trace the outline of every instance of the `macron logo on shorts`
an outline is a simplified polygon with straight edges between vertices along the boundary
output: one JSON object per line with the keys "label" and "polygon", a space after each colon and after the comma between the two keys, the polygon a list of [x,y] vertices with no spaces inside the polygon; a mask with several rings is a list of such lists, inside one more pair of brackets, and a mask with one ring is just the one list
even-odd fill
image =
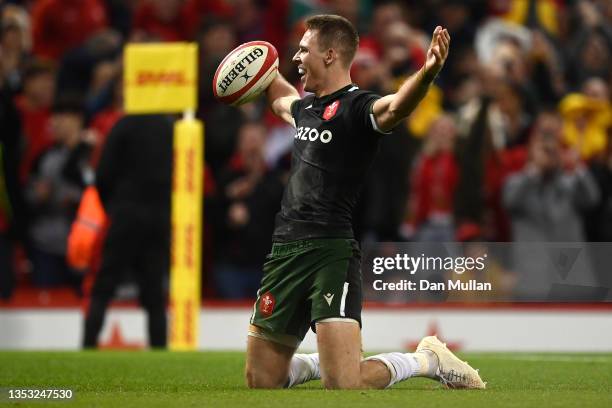
{"label": "macron logo on shorts", "polygon": [[330,307],[333,300],[334,294],[328,293],[322,296],[324,297],[324,298]]}

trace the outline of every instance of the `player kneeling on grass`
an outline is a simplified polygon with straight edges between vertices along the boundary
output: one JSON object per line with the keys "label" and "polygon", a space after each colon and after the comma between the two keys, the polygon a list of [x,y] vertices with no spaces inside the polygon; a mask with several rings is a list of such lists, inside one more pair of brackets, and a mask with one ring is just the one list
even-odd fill
{"label": "player kneeling on grass", "polygon": [[[409,115],[423,97],[447,58],[450,40],[448,31],[438,26],[434,32],[425,65],[407,80],[395,94],[379,97],[352,84],[349,71],[359,40],[355,28],[344,18],[330,14],[310,17],[306,22],[307,29],[294,56],[305,90],[314,93],[300,99],[297,90],[278,74],[266,91],[271,108],[276,115],[296,127],[291,173],[276,222],[272,250],[264,267],[264,274],[249,327],[246,372],[248,386],[254,388],[291,387],[320,377],[325,387],[334,389],[385,388],[411,377],[421,376],[435,379],[452,388],[485,388],[476,370],[457,358],[435,337],[426,337],[420,342],[415,353],[387,353],[361,359],[361,289],[360,252],[351,227],[352,212],[369,166],[375,154],[380,137]],[[310,327],[317,333],[318,354],[293,354]]]}

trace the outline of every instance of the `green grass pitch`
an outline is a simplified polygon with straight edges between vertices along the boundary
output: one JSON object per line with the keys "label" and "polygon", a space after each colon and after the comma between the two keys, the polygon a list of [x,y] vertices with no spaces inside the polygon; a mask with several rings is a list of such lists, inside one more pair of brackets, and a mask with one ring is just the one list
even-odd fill
{"label": "green grass pitch", "polygon": [[[612,354],[515,354],[465,353],[460,355],[480,370],[489,388],[483,391],[445,390],[438,383],[424,379],[410,379],[388,390],[344,391],[325,391],[320,388],[320,382],[312,382],[290,390],[247,390],[243,378],[244,352],[204,352],[182,353],[158,352],[0,352],[0,388],[4,388],[4,400],[0,400],[0,406],[113,407],[220,407],[224,408],[281,407],[286,408],[303,407],[423,407],[427,408],[442,407],[612,407]],[[75,393],[74,400],[62,402],[26,402],[14,403],[6,401],[6,387],[49,388],[72,388]]]}

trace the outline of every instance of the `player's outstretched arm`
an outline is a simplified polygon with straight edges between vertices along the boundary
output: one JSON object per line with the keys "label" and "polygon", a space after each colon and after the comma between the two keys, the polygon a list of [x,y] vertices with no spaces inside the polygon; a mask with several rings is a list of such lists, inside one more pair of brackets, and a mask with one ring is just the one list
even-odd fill
{"label": "player's outstretched arm", "polygon": [[375,102],[373,106],[373,113],[379,128],[384,131],[389,131],[412,112],[425,95],[430,85],[442,68],[448,55],[450,42],[450,36],[447,30],[439,26],[434,31],[425,63],[421,69],[407,79],[396,93],[382,97]]}
{"label": "player's outstretched arm", "polygon": [[266,95],[270,106],[274,114],[278,116],[286,122],[295,127],[294,120],[291,113],[291,105],[293,101],[300,98],[298,91],[279,73],[266,90]]}

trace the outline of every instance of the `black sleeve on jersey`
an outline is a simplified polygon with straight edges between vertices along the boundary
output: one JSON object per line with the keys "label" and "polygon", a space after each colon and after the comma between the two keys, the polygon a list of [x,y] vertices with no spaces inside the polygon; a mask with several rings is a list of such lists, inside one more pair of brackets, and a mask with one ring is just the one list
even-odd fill
{"label": "black sleeve on jersey", "polygon": [[300,107],[301,99],[296,99],[291,103],[290,108],[291,115],[292,115],[297,125],[298,114]]}
{"label": "black sleeve on jersey", "polygon": [[364,92],[356,97],[352,103],[352,112],[351,116],[355,118],[355,123],[356,129],[366,130],[370,132],[374,131],[380,134],[389,134],[392,132],[385,132],[379,129],[373,114],[373,105],[376,100],[380,99],[380,96],[370,92]]}

